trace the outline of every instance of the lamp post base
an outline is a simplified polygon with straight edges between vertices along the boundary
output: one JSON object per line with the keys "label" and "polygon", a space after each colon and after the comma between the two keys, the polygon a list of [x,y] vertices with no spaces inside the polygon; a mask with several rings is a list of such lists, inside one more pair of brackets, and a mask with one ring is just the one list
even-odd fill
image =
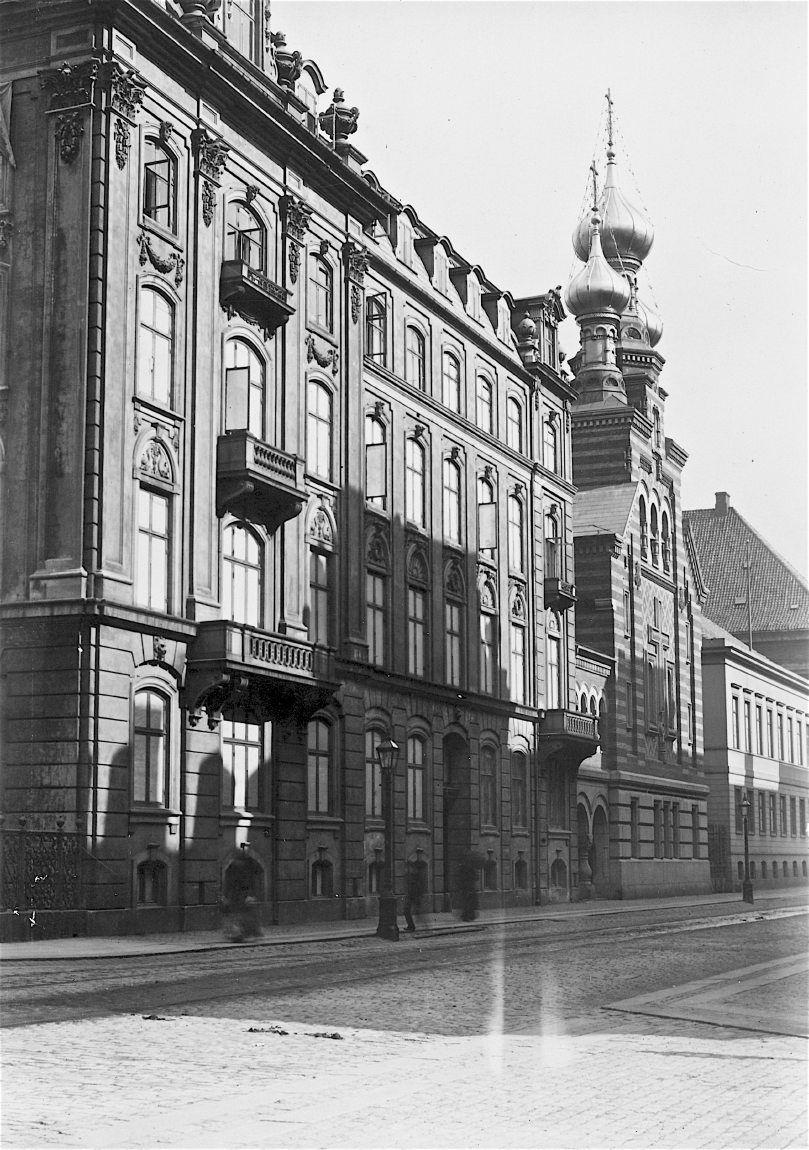
{"label": "lamp post base", "polygon": [[384,938],[390,941],[398,941],[400,936],[398,925],[398,899],[396,895],[382,894],[379,898],[379,919],[376,933],[378,937]]}
{"label": "lamp post base", "polygon": [[744,880],[742,884],[742,900],[747,903],[753,904],[754,900],[753,893],[753,883],[749,880]]}

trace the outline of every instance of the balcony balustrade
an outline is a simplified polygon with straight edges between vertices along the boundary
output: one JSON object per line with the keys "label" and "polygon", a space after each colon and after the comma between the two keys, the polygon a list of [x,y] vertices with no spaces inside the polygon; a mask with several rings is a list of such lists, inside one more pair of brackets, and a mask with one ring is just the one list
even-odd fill
{"label": "balcony balustrade", "polygon": [[226,510],[251,522],[262,523],[272,532],[283,522],[299,514],[307,498],[303,480],[304,462],[296,456],[269,445],[245,430],[232,430],[219,437],[217,448],[217,476],[216,507],[217,515],[222,516]]}
{"label": "balcony balustrade", "polygon": [[560,752],[580,762],[594,754],[599,746],[599,727],[597,718],[575,711],[561,709],[545,710],[539,733],[540,742],[544,744],[549,752]]}
{"label": "balcony balustrade", "polygon": [[286,323],[295,310],[288,301],[289,292],[243,260],[233,259],[222,262],[220,274],[220,302],[230,317],[235,313],[261,328],[267,338],[272,337],[279,327]]}

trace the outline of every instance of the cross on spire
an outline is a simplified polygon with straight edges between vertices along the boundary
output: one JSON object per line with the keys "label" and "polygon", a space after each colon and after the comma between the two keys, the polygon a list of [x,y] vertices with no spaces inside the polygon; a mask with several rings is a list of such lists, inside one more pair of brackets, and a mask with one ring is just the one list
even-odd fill
{"label": "cross on spire", "polygon": [[609,147],[613,147],[613,101],[611,95],[611,89],[608,89],[605,97],[607,102],[608,126],[608,143]]}
{"label": "cross on spire", "polygon": [[598,171],[595,160],[594,158],[589,169],[592,177],[593,195],[593,212],[597,211],[598,197],[598,184],[597,186]]}

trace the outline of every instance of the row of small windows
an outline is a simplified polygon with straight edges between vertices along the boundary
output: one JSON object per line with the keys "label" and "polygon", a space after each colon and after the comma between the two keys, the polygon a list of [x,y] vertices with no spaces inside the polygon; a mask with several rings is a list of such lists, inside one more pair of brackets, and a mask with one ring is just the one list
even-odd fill
{"label": "row of small windows", "polygon": [[690,843],[685,848],[693,859],[701,857],[700,836],[700,812],[697,804],[692,804],[688,814],[682,811],[680,802],[654,800],[652,808],[652,840],[650,844],[642,834],[641,808],[639,798],[630,798],[630,857],[639,858],[647,855],[649,846],[654,859],[672,858],[676,859],[684,857],[682,838],[684,820],[690,831]]}
{"label": "row of small windows", "polygon": [[[768,835],[772,837],[807,837],[806,812],[806,799],[754,789],[749,789],[747,793],[750,804],[750,813],[748,819],[748,830],[750,834]],[[734,830],[736,834],[742,834],[744,821],[742,802],[744,793],[743,788],[735,787],[735,807]]]}
{"label": "row of small windows", "polygon": [[647,516],[647,501],[645,496],[641,495],[639,503],[639,510],[641,545],[641,558],[665,573],[670,573],[672,564],[672,542],[669,513],[667,509],[660,510],[654,501],[650,501],[650,507]]}
{"label": "row of small windows", "polygon": [[805,755],[809,758],[809,721],[803,722],[801,717],[786,714],[780,709],[765,705],[747,698],[743,700],[735,692],[731,698],[730,733],[730,745],[735,749],[803,766],[805,760],[804,729],[807,742]]}
{"label": "row of small windows", "polygon": [[[779,865],[778,860],[772,860],[770,873],[768,870],[768,863],[763,859],[760,863],[761,869],[761,879],[766,881],[770,876],[773,882],[777,882],[779,878]],[[782,859],[780,877],[787,880],[790,876],[789,863]],[[737,860],[737,876],[739,880],[744,880],[744,864],[743,860]],[[791,860],[791,877],[795,878],[799,877],[798,860]],[[751,879],[756,879],[756,860],[749,860],[749,871]],[[802,859],[800,865],[800,874],[802,878],[807,878],[807,859]]]}

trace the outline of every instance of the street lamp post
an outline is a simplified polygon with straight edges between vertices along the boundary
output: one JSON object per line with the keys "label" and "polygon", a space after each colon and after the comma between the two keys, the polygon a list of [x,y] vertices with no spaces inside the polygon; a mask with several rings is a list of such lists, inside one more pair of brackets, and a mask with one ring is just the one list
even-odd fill
{"label": "street lamp post", "polygon": [[753,891],[753,885],[750,878],[749,861],[748,818],[751,804],[745,789],[742,796],[741,804],[743,824],[744,846],[744,877],[742,885],[742,895],[743,901],[751,904],[754,902]]}
{"label": "street lamp post", "polygon": [[377,936],[393,941],[399,941],[397,897],[395,891],[395,809],[394,792],[395,770],[400,747],[390,738],[377,745],[377,755],[382,775],[382,808],[385,830],[385,854],[382,887],[379,897],[379,917],[377,931]]}

